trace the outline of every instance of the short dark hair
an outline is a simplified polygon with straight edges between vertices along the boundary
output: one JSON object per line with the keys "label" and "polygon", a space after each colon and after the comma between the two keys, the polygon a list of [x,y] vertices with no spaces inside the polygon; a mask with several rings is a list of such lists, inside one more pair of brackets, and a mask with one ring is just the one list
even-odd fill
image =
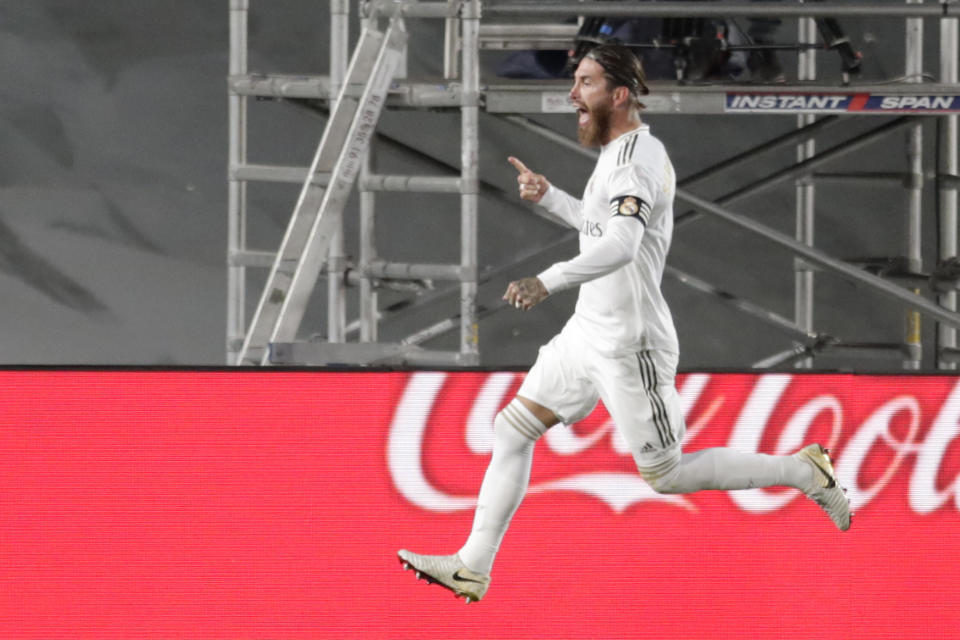
{"label": "short dark hair", "polygon": [[602,44],[591,49],[583,56],[593,60],[603,67],[606,78],[612,87],[624,86],[628,89],[635,102],[641,105],[642,96],[649,94],[644,70],[640,61],[628,47],[617,44]]}

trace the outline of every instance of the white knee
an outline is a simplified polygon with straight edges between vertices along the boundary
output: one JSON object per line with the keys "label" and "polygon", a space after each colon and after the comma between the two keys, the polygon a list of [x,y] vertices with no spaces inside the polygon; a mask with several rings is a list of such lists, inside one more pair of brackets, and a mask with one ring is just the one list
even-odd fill
{"label": "white knee", "polygon": [[539,420],[518,400],[514,399],[496,415],[494,422],[494,432],[498,441],[503,440],[528,443],[533,443],[546,432],[547,427]]}
{"label": "white knee", "polygon": [[656,474],[641,470],[640,473],[649,486],[658,493],[663,494],[672,494],[678,492],[673,483],[673,478],[669,476]]}
{"label": "white knee", "polygon": [[679,472],[680,453],[654,461],[647,459],[641,459],[634,455],[638,470],[646,483],[657,493],[666,494],[679,493],[675,481]]}

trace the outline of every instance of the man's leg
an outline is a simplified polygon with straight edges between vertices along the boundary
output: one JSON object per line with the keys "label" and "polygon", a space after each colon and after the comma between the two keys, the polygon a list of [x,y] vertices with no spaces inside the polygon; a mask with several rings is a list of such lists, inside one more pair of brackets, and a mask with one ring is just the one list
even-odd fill
{"label": "man's leg", "polygon": [[529,481],[534,445],[550,426],[560,421],[553,412],[525,398],[516,397],[495,417],[493,454],[482,483],[472,529],[467,541],[458,553],[446,556],[420,555],[403,549],[398,554],[405,567],[415,570],[418,576],[425,575],[429,581],[438,583],[471,602],[481,600],[490,585],[490,574],[495,556],[513,515],[524,497]]}
{"label": "man's leg", "polygon": [[495,438],[492,458],[486,471],[479,495],[471,533],[458,555],[467,568],[483,574],[490,574],[494,559],[512,517],[522,500],[528,487],[534,448],[537,439],[559,421],[553,412],[528,399],[518,396],[505,407],[497,416],[494,423]]}
{"label": "man's leg", "polygon": [[498,549],[513,516],[524,496],[528,487],[535,443],[549,428],[562,420],[572,424],[589,414],[598,402],[598,392],[584,376],[577,358],[578,341],[566,337],[567,329],[541,348],[537,361],[526,377],[517,395],[495,418],[493,454],[482,483],[470,536],[458,553],[446,556],[420,555],[402,549],[398,554],[405,567],[413,569],[471,601],[480,600],[489,588],[491,569]]}
{"label": "man's leg", "polygon": [[781,486],[799,489],[818,503],[842,531],[849,527],[849,507],[841,487],[837,485],[831,462],[820,445],[811,445],[792,455],[780,456],[744,452],[728,448],[711,448],[687,454],[682,453],[680,446],[685,430],[684,419],[673,380],[677,356],[650,351],[638,353],[634,362],[624,358],[611,366],[611,373],[605,376],[603,397],[615,421],[629,444],[639,471],[654,490],[663,493],[690,493],[702,490],[736,490]]}
{"label": "man's leg", "polygon": [[729,448],[718,447],[690,453],[680,453],[679,449],[654,462],[644,458],[638,459],[638,467],[645,480],[658,491],[664,493],[690,493],[702,490],[737,490],[778,486],[784,486],[804,490],[809,489],[814,480],[813,470],[805,463],[794,456],[780,456],[743,452]]}
{"label": "man's leg", "polygon": [[728,448],[711,448],[683,455],[678,448],[656,462],[635,454],[639,471],[652,488],[661,493],[689,493],[707,489],[734,490],[780,486],[799,489],[823,509],[839,529],[845,531],[850,528],[851,516],[849,502],[842,487],[837,481],[831,460],[821,445],[813,443],[793,455],[781,456],[743,452]]}

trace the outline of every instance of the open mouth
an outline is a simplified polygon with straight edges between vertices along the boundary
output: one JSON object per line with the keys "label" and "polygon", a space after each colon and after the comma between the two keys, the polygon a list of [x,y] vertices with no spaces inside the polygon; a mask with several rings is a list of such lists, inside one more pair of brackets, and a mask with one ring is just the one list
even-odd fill
{"label": "open mouth", "polygon": [[590,119],[589,111],[584,107],[579,105],[575,105],[578,118],[578,125],[582,126],[588,123]]}

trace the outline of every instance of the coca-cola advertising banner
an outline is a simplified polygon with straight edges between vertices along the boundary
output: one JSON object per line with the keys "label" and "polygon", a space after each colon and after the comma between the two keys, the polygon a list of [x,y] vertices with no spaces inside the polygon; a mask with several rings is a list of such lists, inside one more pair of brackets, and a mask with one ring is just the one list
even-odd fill
{"label": "coca-cola advertising banner", "polygon": [[476,494],[491,453],[493,416],[518,390],[522,372],[420,372],[22,370],[0,372],[0,638],[51,638],[955,638],[960,637],[960,378],[949,376],[768,375],[691,373],[677,377],[687,425],[685,451],[717,446],[785,454],[813,441],[829,446],[856,513],[850,532],[840,533],[816,505],[793,490],[712,491],[672,496],[655,494],[637,474],[626,445],[602,406],[577,426],[556,426],[537,445],[529,491],[503,542],[485,600],[469,605],[401,570],[395,554],[399,548],[438,555],[456,552],[469,533]]}

